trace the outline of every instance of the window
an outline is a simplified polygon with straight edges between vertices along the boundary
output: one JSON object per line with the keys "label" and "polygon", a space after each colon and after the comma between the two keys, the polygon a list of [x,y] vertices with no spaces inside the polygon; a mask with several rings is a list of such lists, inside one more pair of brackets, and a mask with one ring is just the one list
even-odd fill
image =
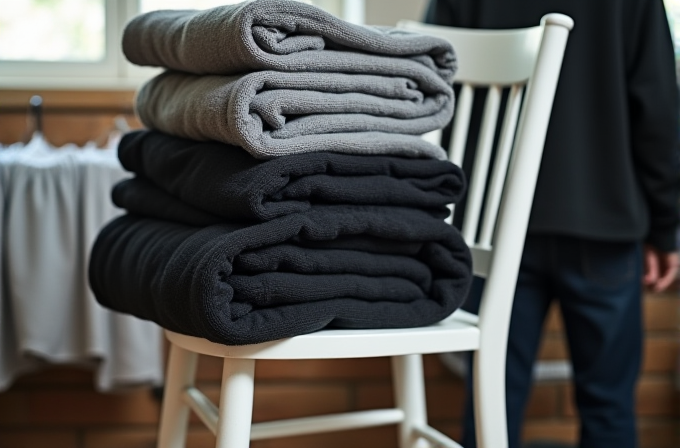
{"label": "window", "polygon": [[[0,17],[0,88],[135,88],[144,80],[156,73],[159,69],[137,67],[128,63],[120,50],[122,31],[126,22],[137,14],[157,9],[204,9],[224,4],[237,3],[241,0],[13,0],[3,2]],[[364,0],[298,0],[316,5],[338,16],[355,23],[364,23]]]}
{"label": "window", "polygon": [[105,58],[105,9],[103,0],[32,1],[28,0],[15,0],[3,6],[3,13],[0,17],[0,59],[10,61],[99,61]]}
{"label": "window", "polygon": [[189,8],[194,9],[205,9],[227,4],[234,4],[239,2],[241,0],[195,0],[188,2],[185,0],[140,0],[140,12],[146,12],[159,9],[185,9]]}
{"label": "window", "polygon": [[74,76],[85,78],[115,77],[117,60],[115,37],[115,1],[107,0],[13,0],[9,2],[3,2],[0,18],[0,87],[5,87],[17,81],[21,84],[30,85],[33,80],[48,77],[58,79]]}
{"label": "window", "polygon": [[665,5],[673,39],[674,43],[676,60],[677,62],[680,58],[680,0],[664,0]]}

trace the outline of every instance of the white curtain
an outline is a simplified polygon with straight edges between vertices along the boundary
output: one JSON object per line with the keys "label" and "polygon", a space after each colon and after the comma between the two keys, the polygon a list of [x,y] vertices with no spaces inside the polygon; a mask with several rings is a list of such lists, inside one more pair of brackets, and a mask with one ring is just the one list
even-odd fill
{"label": "white curtain", "polygon": [[47,364],[74,364],[90,366],[95,369],[95,385],[98,390],[105,391],[142,385],[156,385],[162,383],[162,333],[155,324],[105,309],[98,304],[88,286],[87,269],[90,249],[100,228],[108,221],[123,212],[111,203],[110,192],[113,185],[128,175],[118,163],[113,142],[109,149],[98,149],[93,145],[81,148],[71,145],[59,148],[52,148],[39,133],[27,145],[17,144],[0,149],[0,285],[0,390],[7,389],[18,375]]}

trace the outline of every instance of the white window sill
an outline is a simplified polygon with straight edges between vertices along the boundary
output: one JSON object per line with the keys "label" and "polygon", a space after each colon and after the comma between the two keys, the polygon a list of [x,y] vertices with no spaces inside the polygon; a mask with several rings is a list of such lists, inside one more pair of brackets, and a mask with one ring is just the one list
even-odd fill
{"label": "white window sill", "polygon": [[141,86],[149,77],[132,78],[74,77],[16,77],[0,76],[0,89],[6,90],[15,89],[27,90],[28,89],[45,89],[84,90],[135,90]]}

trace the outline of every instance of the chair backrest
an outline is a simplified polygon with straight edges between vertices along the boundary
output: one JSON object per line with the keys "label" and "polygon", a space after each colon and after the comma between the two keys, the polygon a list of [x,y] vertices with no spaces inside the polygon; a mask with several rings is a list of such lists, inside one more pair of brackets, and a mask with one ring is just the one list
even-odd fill
{"label": "chair backrest", "polygon": [[[459,67],[455,82],[461,85],[456,107],[449,153],[452,162],[462,166],[467,141],[474,94],[478,88],[488,89],[469,181],[467,202],[461,232],[472,252],[474,274],[486,278],[479,316],[479,326],[484,339],[489,337],[483,329],[488,326],[491,333],[500,334],[503,349],[509,322],[516,281],[547,129],[568,35],[574,24],[570,17],[560,14],[547,14],[539,26],[523,29],[501,30],[481,30],[444,27],[409,21],[401,21],[398,27],[416,32],[438,36],[451,42],[457,55]],[[509,89],[503,117],[498,118],[504,89]],[[425,135],[425,139],[438,139],[441,134]],[[495,157],[491,157],[496,140]],[[501,133],[496,141],[497,126]]]}

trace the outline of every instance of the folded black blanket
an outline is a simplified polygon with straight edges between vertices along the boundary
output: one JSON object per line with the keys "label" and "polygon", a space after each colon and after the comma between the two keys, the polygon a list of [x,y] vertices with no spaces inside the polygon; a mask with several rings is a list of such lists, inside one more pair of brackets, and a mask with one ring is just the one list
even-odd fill
{"label": "folded black blanket", "polygon": [[99,302],[106,307],[153,321],[170,330],[228,344],[251,344],[308,333],[325,328],[390,328],[423,326],[442,320],[458,308],[466,296],[471,277],[471,263],[468,249],[455,228],[418,210],[386,207],[320,207],[307,212],[292,214],[254,225],[229,223],[199,228],[128,215],[112,221],[101,232],[92,250],[89,273],[90,284]]}
{"label": "folded black blanket", "polygon": [[229,220],[268,220],[279,216],[306,211],[316,205],[372,205],[410,207],[425,210],[434,217],[443,218],[448,215],[447,204],[459,202],[465,188],[465,178],[459,167],[447,161],[380,156],[363,156],[326,153],[309,153],[263,161],[256,159],[245,151],[216,142],[197,142],[150,131],[135,131],[124,136],[119,145],[119,158],[124,168],[135,173],[137,178],[124,181],[114,188],[113,199],[116,205],[138,214],[183,222],[192,225],[210,225],[219,222],[221,218]]}

